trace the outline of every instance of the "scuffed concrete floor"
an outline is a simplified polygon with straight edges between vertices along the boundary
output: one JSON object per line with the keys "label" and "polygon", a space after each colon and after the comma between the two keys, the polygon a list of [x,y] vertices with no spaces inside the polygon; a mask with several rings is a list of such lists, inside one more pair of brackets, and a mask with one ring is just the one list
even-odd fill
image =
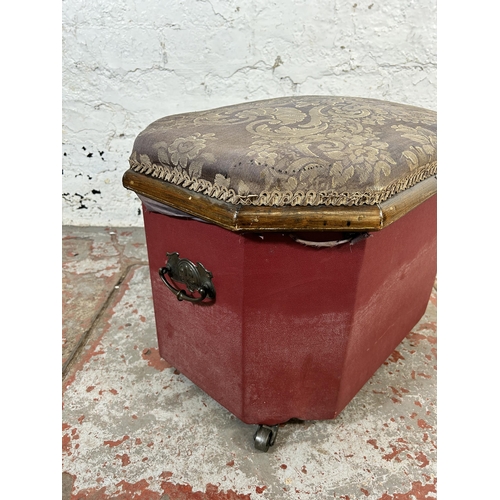
{"label": "scuffed concrete floor", "polygon": [[63,500],[112,500],[139,499],[143,500],[330,499],[416,500],[436,498],[436,311],[437,289],[433,290],[425,316],[339,416],[334,420],[290,423],[281,426],[276,444],[265,454],[254,449],[252,437],[256,427],[242,423],[159,357],[157,345],[143,228],[88,228],[64,227],[63,232],[63,364],[62,463]]}

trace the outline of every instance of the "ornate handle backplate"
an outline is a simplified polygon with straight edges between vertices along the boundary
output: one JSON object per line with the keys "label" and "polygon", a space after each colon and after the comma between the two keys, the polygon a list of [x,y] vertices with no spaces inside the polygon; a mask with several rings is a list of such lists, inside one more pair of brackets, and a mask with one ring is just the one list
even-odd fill
{"label": "ornate handle backplate", "polygon": [[[165,284],[176,296],[179,301],[184,300],[195,303],[200,302],[207,298],[214,300],[216,296],[215,288],[212,282],[212,273],[205,269],[199,261],[196,265],[188,259],[180,259],[178,252],[167,253],[167,261],[165,267],[159,268],[159,274],[162,280]],[[198,292],[199,296],[190,295],[184,290],[178,288],[173,284],[168,281],[166,275],[172,280],[185,285],[191,294]]]}

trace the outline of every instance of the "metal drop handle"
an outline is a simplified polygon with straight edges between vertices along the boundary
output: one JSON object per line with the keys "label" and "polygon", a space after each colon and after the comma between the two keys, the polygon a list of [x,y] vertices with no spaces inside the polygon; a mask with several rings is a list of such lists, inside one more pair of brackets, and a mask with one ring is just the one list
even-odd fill
{"label": "metal drop handle", "polygon": [[[179,253],[175,252],[166,254],[168,258],[165,266],[159,269],[159,274],[163,282],[172,293],[176,296],[179,301],[188,301],[194,303],[202,302],[207,297],[214,301],[216,296],[215,288],[212,282],[213,275],[199,262],[195,264],[189,260],[179,258]],[[178,288],[167,280],[166,275],[173,281],[184,284],[191,293],[199,293],[198,297],[190,295],[184,290]]]}

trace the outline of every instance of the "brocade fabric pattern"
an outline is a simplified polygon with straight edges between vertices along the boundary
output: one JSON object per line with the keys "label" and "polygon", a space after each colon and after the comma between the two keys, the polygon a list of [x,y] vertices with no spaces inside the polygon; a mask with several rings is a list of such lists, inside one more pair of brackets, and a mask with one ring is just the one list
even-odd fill
{"label": "brocade fabric pattern", "polygon": [[129,162],[133,170],[233,204],[275,206],[300,205],[371,205],[381,202],[437,173],[437,135],[436,112],[426,109],[379,100],[353,97],[299,96],[256,101],[205,111],[174,115],[157,120],[137,136]]}

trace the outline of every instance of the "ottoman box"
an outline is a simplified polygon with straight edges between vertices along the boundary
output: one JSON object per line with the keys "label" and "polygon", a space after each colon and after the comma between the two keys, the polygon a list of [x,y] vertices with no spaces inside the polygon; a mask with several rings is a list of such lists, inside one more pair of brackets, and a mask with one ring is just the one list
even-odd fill
{"label": "ottoman box", "polygon": [[373,99],[319,96],[274,99],[167,117],[153,123],[137,136],[123,183],[142,198],[160,355],[243,422],[260,426],[254,437],[256,448],[266,451],[275,441],[278,425],[291,419],[330,419],[337,416],[424,314],[436,274],[436,114],[429,110]]}

